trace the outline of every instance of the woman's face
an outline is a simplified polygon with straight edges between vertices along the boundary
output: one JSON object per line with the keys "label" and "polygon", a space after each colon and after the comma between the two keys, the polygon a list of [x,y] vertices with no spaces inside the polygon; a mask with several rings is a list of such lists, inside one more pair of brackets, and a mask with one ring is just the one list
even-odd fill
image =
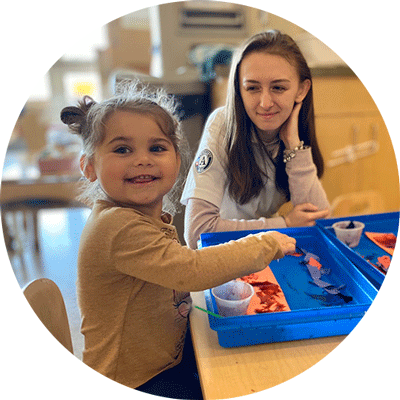
{"label": "woman's face", "polygon": [[258,129],[261,135],[267,139],[277,135],[280,128],[289,117],[293,109],[295,103],[303,101],[312,83],[308,80],[300,83],[298,74],[295,67],[290,64],[286,59],[280,56],[261,52],[254,52],[245,56],[239,67],[239,79],[240,93],[248,116]]}

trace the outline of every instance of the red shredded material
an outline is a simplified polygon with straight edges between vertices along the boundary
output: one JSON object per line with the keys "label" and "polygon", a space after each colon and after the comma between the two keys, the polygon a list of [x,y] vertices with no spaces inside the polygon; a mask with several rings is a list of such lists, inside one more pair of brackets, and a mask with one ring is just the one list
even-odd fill
{"label": "red shredded material", "polygon": [[310,258],[308,262],[309,265],[319,268],[317,269],[320,270],[322,266],[318,261],[311,257]]}
{"label": "red shredded material", "polygon": [[394,249],[396,244],[397,238],[393,233],[383,233],[369,232],[365,232],[365,235],[378,246],[384,250],[391,255],[393,255]]}
{"label": "red shredded material", "polygon": [[268,267],[262,271],[241,278],[239,279],[250,284],[254,287],[255,293],[250,304],[247,314],[254,314],[275,312],[284,311],[290,311],[290,310],[283,292],[281,289],[269,267]]}
{"label": "red shredded material", "polygon": [[386,271],[387,271],[391,263],[391,259],[390,257],[385,255],[385,256],[378,257],[378,262],[381,267]]}

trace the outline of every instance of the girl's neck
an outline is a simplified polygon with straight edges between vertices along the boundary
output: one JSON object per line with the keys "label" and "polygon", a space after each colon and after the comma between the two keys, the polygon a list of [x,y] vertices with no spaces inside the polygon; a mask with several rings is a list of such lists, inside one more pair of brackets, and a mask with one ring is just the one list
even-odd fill
{"label": "girl's neck", "polygon": [[128,204],[121,203],[109,198],[108,200],[121,207],[131,208],[151,218],[163,221],[162,217],[164,213],[163,214],[162,206],[157,208],[144,206],[140,205]]}

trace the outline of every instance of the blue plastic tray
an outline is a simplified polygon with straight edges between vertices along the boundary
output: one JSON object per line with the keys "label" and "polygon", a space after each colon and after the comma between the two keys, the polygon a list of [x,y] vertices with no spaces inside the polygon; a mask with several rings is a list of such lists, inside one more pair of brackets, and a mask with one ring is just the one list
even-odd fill
{"label": "blue plastic tray", "polygon": [[351,248],[337,239],[331,226],[336,222],[344,220],[351,220],[363,222],[366,225],[364,231],[371,232],[392,233],[397,236],[399,225],[399,212],[393,212],[391,213],[373,214],[369,215],[355,216],[333,219],[318,220],[316,224],[321,230],[323,234],[327,236],[345,256],[349,258],[357,267],[371,282],[378,290],[380,288],[386,275],[377,269],[368,262],[364,257],[371,258],[371,261],[375,263],[378,257],[389,254],[375,244],[363,234],[359,244],[356,248]]}
{"label": "blue plastic tray", "polygon": [[[331,269],[331,273],[322,279],[336,285],[346,284],[343,294],[354,297],[352,301],[348,303],[339,300],[333,301],[325,301],[329,296],[320,288],[313,284],[306,266],[301,264],[303,257],[287,256],[280,260],[271,262],[270,266],[285,295],[291,311],[219,318],[209,315],[210,329],[217,331],[219,344],[224,347],[233,347],[313,338],[348,334],[362,318],[376,296],[377,290],[365,277],[336,247],[318,228],[294,228],[278,229],[282,232],[296,238],[298,247],[318,255],[323,266]],[[216,245],[260,231],[237,231],[227,232],[202,234],[200,241],[201,247]],[[207,309],[212,312],[218,314],[218,310],[211,290],[205,290],[205,296]]]}

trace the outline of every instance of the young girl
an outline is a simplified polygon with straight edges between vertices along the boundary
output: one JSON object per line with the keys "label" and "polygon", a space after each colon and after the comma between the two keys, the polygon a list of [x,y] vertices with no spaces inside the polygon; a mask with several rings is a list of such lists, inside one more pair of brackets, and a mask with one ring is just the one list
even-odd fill
{"label": "young girl", "polygon": [[[297,45],[289,36],[274,30],[254,35],[239,48],[233,57],[229,79],[226,106],[215,110],[209,117],[193,164],[188,177],[181,201],[186,206],[185,221],[185,240],[190,247],[195,248],[201,233],[207,232],[290,227],[313,225],[316,219],[327,217],[329,205],[325,192],[319,180],[323,172],[323,162],[318,146],[315,133],[311,74],[306,62]],[[294,208],[285,218],[274,216],[280,207],[290,200]]]}
{"label": "young girl", "polygon": [[67,107],[61,111],[61,120],[83,138],[84,152],[80,165],[88,184],[83,196],[93,209],[82,234],[78,260],[78,297],[82,320],[82,332],[85,337],[83,361],[102,374],[124,385],[163,396],[178,398],[199,398],[201,394],[193,394],[188,387],[193,386],[193,382],[187,380],[187,367],[179,369],[178,365],[181,361],[191,304],[190,291],[201,291],[221,284],[227,281],[261,270],[274,259],[280,258],[295,249],[295,240],[278,232],[271,232],[254,235],[222,245],[198,250],[192,250],[180,244],[171,217],[163,208],[163,201],[176,182],[181,162],[180,146],[181,138],[180,125],[174,114],[173,101],[162,91],[152,92],[133,84],[111,99],[98,103],[87,97],[76,107]]}

